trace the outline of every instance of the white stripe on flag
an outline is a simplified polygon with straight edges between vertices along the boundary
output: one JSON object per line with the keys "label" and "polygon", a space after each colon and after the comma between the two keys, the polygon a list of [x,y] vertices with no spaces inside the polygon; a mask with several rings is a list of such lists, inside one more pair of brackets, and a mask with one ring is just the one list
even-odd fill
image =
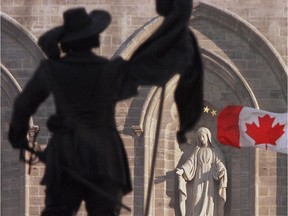
{"label": "white stripe on flag", "polygon": [[271,118],[275,118],[273,124],[272,123],[272,128],[279,123],[281,125],[285,125],[284,129],[282,129],[286,132],[276,141],[276,145],[272,145],[268,143],[258,144],[256,146],[257,147],[261,148],[266,149],[266,147],[270,150],[284,153],[288,154],[287,145],[287,113],[274,113],[247,107],[244,107],[241,111],[239,117],[239,123],[240,141],[240,145],[242,148],[245,147],[255,147],[255,143],[255,140],[252,138],[246,133],[247,129],[246,124],[251,124],[255,123],[258,127],[260,126],[259,121],[259,117],[261,118],[268,114]]}

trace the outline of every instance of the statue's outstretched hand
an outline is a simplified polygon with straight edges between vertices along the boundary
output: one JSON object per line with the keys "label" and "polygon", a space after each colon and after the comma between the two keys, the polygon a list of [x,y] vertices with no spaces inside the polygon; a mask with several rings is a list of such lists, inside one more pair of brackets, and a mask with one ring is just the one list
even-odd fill
{"label": "statue's outstretched hand", "polygon": [[223,170],[219,171],[218,175],[218,179],[222,178],[224,176],[225,172],[226,171]]}
{"label": "statue's outstretched hand", "polygon": [[184,170],[182,169],[177,168],[176,170],[176,174],[180,176],[182,176],[184,172]]}

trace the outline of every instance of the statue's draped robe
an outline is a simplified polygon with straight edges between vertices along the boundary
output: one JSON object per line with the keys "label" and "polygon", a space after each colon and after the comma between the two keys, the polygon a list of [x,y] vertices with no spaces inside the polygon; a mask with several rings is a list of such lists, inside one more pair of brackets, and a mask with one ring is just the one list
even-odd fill
{"label": "statue's draped robe", "polygon": [[[227,175],[222,154],[219,149],[215,147],[211,147],[203,148],[197,147],[193,152],[191,156],[181,168],[184,170],[183,178],[187,181],[192,181],[191,184],[186,184],[192,186],[191,202],[186,205],[186,210],[181,210],[186,212],[186,216],[224,216],[223,209],[226,198]],[[185,196],[187,199],[187,192],[190,190],[185,190],[185,182],[180,179],[180,184],[179,188],[182,189],[180,195],[182,198],[182,204],[180,198],[180,206],[183,206],[185,201]],[[224,176],[218,180],[218,172],[222,170],[226,171],[225,172]]]}

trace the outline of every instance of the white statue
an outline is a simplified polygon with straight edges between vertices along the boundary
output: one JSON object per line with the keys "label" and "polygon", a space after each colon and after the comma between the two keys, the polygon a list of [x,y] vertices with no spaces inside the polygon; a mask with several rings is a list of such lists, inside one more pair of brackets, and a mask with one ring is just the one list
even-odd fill
{"label": "white statue", "polygon": [[[181,216],[224,216],[224,204],[226,200],[227,175],[227,171],[225,167],[224,159],[221,150],[212,142],[211,133],[209,129],[202,127],[197,131],[198,139],[200,142],[189,158],[176,172],[179,177],[180,206]],[[187,193],[189,190],[188,186],[191,187],[191,201],[187,202]]]}

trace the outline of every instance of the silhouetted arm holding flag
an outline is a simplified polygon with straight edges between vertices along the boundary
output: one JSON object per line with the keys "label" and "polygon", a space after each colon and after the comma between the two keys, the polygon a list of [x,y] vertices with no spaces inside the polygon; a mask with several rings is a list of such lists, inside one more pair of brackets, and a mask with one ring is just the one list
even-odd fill
{"label": "silhouetted arm holding flag", "polygon": [[[201,55],[196,38],[188,26],[192,8],[192,0],[179,0],[175,1],[157,0],[157,10],[159,14],[165,16],[163,22],[160,26],[135,52],[127,64],[127,70],[130,71],[130,79],[136,83],[135,87],[139,85],[156,85],[160,86],[165,84],[173,76],[177,73],[181,75],[175,93],[175,101],[178,109],[180,125],[177,135],[178,142],[182,143],[186,141],[185,134],[188,130],[192,129],[198,120],[202,111],[203,89],[203,69]],[[130,91],[126,91],[130,93],[134,91]],[[125,97],[125,90],[123,96]]]}

